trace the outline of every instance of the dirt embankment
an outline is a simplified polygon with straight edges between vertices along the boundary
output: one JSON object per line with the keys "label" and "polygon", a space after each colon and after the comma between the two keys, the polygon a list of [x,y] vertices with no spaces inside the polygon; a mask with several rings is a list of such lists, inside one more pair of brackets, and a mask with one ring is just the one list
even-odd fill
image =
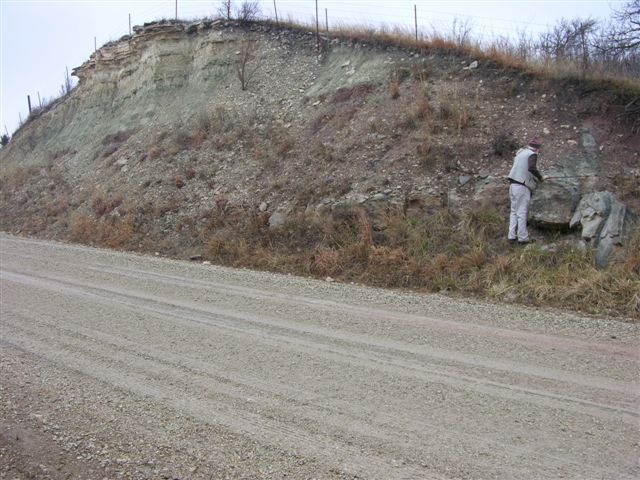
{"label": "dirt embankment", "polygon": [[[360,281],[378,285],[458,291],[512,301],[559,305],[591,311],[634,313],[639,271],[634,258],[604,280],[596,272],[559,278],[553,268],[566,262],[566,270],[576,271],[575,250],[582,246],[577,233],[534,232],[544,244],[544,254],[513,255],[506,242],[507,190],[504,180],[515,150],[535,134],[545,142],[538,166],[544,174],[567,171],[589,174],[571,184],[570,197],[607,189],[637,212],[640,207],[637,131],[624,118],[625,97],[608,87],[590,88],[578,81],[552,79],[508,68],[490,59],[474,59],[456,49],[408,48],[344,38],[328,39],[318,52],[314,38],[306,32],[261,25],[161,22],[136,29],[136,34],[104,46],[75,71],[82,81],[69,97],[24,127],[0,153],[0,231],[184,258],[201,256],[214,262]],[[546,266],[535,286],[518,277],[523,263]],[[604,297],[588,303],[591,276],[603,284]],[[237,69],[244,57],[246,89],[242,90]],[[577,262],[582,270],[590,268],[588,254]]]}
{"label": "dirt embankment", "polygon": [[[23,128],[0,154],[2,158],[2,203],[0,225],[3,230],[70,238],[81,214],[96,222],[105,214],[132,218],[139,232],[160,250],[184,250],[190,243],[182,227],[197,227],[196,235],[203,232],[206,216],[232,206],[272,213],[307,208],[315,210],[367,200],[385,205],[402,205],[410,201],[424,216],[446,195],[449,208],[467,208],[472,202],[502,206],[502,200],[483,193],[483,180],[505,176],[514,151],[533,134],[543,136],[546,145],[539,164],[542,171],[580,161],[586,154],[581,137],[586,130],[594,138],[599,176],[585,180],[585,191],[609,189],[636,210],[640,205],[634,183],[640,174],[632,126],[620,115],[624,100],[606,89],[586,91],[579,83],[561,82],[509,70],[485,60],[470,68],[474,59],[453,51],[407,49],[340,39],[329,40],[321,53],[317,49],[307,33],[258,25],[244,29],[232,24],[195,25],[167,22],[136,29],[136,35],[103,46],[75,72],[82,80],[70,96]],[[249,59],[246,69],[246,90],[242,90],[237,71],[243,57]]]}

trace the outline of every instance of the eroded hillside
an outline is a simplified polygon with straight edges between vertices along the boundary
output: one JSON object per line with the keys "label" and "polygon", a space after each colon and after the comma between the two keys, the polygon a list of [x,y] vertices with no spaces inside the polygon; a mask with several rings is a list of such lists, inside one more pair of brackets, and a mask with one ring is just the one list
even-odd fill
{"label": "eroded hillside", "polygon": [[[516,148],[534,134],[545,140],[539,168],[565,178],[557,184],[579,194],[608,190],[637,213],[640,209],[637,119],[624,114],[630,98],[614,89],[551,79],[504,68],[492,61],[429,48],[409,49],[339,38],[322,39],[320,49],[309,32],[274,27],[203,21],[198,23],[162,22],[135,28],[135,34],[104,46],[73,73],[81,80],[70,95],[20,129],[2,152],[0,228],[6,231],[163,254],[185,258],[202,256],[217,261],[341,277],[341,265],[369,261],[374,248],[387,248],[381,268],[395,269],[413,253],[392,252],[415,233],[406,229],[428,218],[459,224],[468,214],[495,251],[502,250],[507,203],[504,179]],[[424,273],[426,259],[391,278],[373,283],[427,287],[437,290],[454,287],[446,278],[441,283],[411,281]],[[285,268],[274,257],[282,249],[314,258]],[[346,261],[338,253],[349,237],[369,248]],[[460,246],[445,254],[468,254],[470,239],[461,235]],[[459,268],[484,267],[490,253],[485,253]],[[243,249],[263,252],[257,261],[239,261]],[[327,228],[316,216],[327,212],[336,223]],[[366,281],[365,268],[343,277]]]}

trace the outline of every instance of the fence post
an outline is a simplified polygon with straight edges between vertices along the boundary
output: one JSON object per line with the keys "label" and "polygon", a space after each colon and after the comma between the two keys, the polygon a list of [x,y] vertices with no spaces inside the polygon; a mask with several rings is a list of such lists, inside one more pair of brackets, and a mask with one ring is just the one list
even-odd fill
{"label": "fence post", "polygon": [[94,53],[97,52],[97,37],[94,37]]}
{"label": "fence post", "polygon": [[277,9],[276,2],[276,0],[273,0],[275,16],[276,21],[276,25],[279,25]]}
{"label": "fence post", "polygon": [[41,109],[42,107],[42,103],[39,91],[36,93],[38,94],[39,106]]}
{"label": "fence post", "polygon": [[129,35],[130,37],[132,33],[131,22],[131,15],[129,12]]}
{"label": "fence post", "polygon": [[325,9],[325,14],[326,28],[327,36],[329,33],[328,14],[328,10],[326,7]]}
{"label": "fence post", "polygon": [[178,0],[175,0],[175,19],[177,22],[178,16]]}
{"label": "fence post", "polygon": [[318,6],[318,0],[315,0],[316,10],[316,36],[317,50],[319,53],[320,49],[320,46],[319,29]]}
{"label": "fence post", "polygon": [[418,32],[417,13],[417,6],[418,5],[414,4],[414,15],[415,29],[415,33],[416,45],[418,42]]}
{"label": "fence post", "polygon": [[27,95],[28,106],[29,114],[33,113],[32,112],[31,102],[30,95]]}

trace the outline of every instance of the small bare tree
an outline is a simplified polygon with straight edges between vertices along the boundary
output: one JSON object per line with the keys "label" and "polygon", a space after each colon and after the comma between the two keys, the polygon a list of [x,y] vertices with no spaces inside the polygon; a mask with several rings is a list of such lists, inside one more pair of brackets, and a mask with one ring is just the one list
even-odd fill
{"label": "small bare tree", "polygon": [[451,39],[456,45],[460,47],[464,47],[468,45],[471,40],[471,34],[473,26],[471,21],[467,19],[463,21],[456,18],[454,18],[452,28],[451,35]]}
{"label": "small bare tree", "polygon": [[232,0],[221,0],[217,10],[219,16],[228,20],[236,19],[241,23],[246,23],[254,21],[259,18],[261,11],[258,0],[246,0],[241,3],[240,6],[234,9]]}
{"label": "small bare tree", "polygon": [[232,11],[232,4],[231,0],[221,0],[220,4],[218,8],[217,12],[220,17],[225,18],[228,20],[231,20],[232,16],[231,17]]}
{"label": "small bare tree", "polygon": [[242,23],[246,23],[251,22],[257,20],[260,14],[260,8],[259,4],[257,0],[244,0],[241,5],[236,11],[236,17],[238,21]]}
{"label": "small bare tree", "polygon": [[242,41],[240,50],[238,54],[237,69],[238,78],[239,78],[241,86],[241,90],[246,90],[249,83],[258,69],[258,63],[256,57],[257,41],[253,38],[249,37]]}
{"label": "small bare tree", "polygon": [[603,36],[603,40],[598,46],[601,51],[618,56],[631,52],[637,52],[640,48],[640,0],[631,0],[620,10],[615,11],[613,16],[614,21]]}
{"label": "small bare tree", "polygon": [[571,61],[580,64],[583,70],[586,70],[590,61],[590,54],[597,28],[597,22],[592,19],[583,20],[577,19],[570,21],[563,19],[550,31],[540,35],[538,43],[538,49],[546,60],[560,61]]}

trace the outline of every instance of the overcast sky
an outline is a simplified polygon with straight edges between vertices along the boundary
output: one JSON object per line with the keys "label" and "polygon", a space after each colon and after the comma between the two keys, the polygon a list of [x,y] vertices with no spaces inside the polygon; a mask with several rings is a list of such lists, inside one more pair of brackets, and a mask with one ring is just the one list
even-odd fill
{"label": "overcast sky", "polygon": [[[31,96],[32,105],[38,105],[38,94],[43,101],[59,95],[66,69],[71,70],[86,61],[94,50],[94,41],[98,47],[129,33],[129,14],[133,25],[165,18],[175,18],[176,0],[0,0],[0,129],[4,135],[6,126],[10,136],[18,126],[20,114],[23,120],[28,116],[27,95]],[[610,18],[613,8],[618,9],[625,4],[625,0],[542,0],[532,1],[519,0],[503,1],[459,0],[445,1],[423,0],[318,0],[321,22],[324,26],[326,10],[330,27],[339,23],[377,26],[382,23],[391,27],[397,25],[412,29],[414,24],[414,4],[417,11],[419,28],[427,32],[434,30],[444,33],[451,31],[454,20],[468,23],[474,36],[485,40],[497,36],[515,35],[523,30],[534,35],[555,25],[560,19],[591,18],[606,21]],[[311,22],[315,15],[315,0],[275,0],[279,17]],[[178,17],[183,20],[214,16],[221,2],[217,0],[177,0]],[[263,16],[274,17],[274,0],[259,0]],[[237,5],[242,0],[232,0]]]}

